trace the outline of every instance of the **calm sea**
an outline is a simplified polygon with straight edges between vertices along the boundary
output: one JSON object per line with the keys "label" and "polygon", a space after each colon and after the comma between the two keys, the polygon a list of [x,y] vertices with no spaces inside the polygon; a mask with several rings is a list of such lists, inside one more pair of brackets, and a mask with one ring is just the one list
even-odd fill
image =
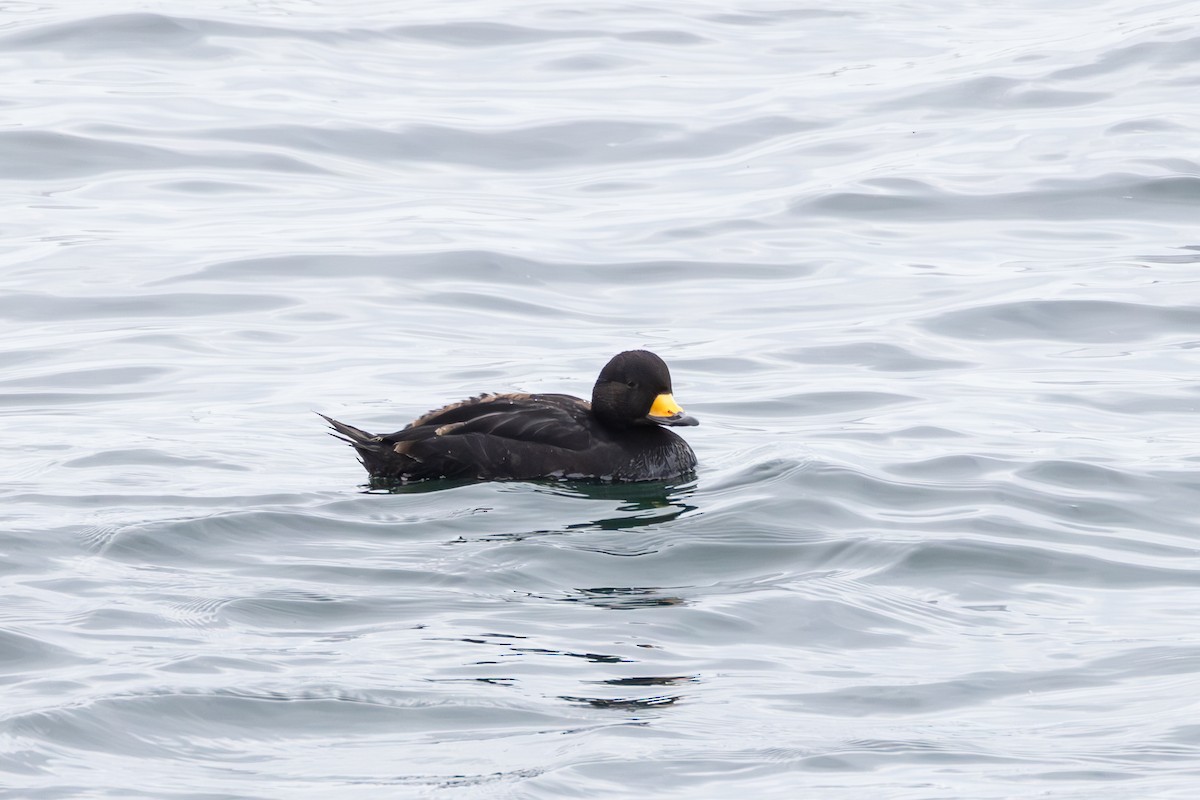
{"label": "calm sea", "polygon": [[[731,2],[386,2],[4,2],[0,35],[0,799],[681,798],[1194,798],[1200,775],[1200,9],[1190,0]],[[672,367],[677,398],[702,424],[683,432],[699,455],[699,474],[680,485],[477,484],[366,492],[364,472],[313,411],[386,432],[432,407],[487,390],[585,393],[610,355],[637,346],[657,351]]]}

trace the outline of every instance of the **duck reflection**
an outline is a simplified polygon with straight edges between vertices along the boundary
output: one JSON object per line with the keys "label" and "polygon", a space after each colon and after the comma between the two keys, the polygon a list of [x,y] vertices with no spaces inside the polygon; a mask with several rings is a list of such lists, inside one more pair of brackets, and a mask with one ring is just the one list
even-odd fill
{"label": "duck reflection", "polygon": [[619,514],[564,526],[568,530],[590,529],[595,530],[627,530],[669,522],[698,509],[696,505],[687,502],[695,492],[695,483],[678,485],[658,482],[607,484],[576,482],[534,484],[534,491],[556,496],[601,501],[618,501],[615,511]]}
{"label": "duck reflection", "polygon": [[477,481],[466,479],[451,479],[431,480],[407,484],[399,484],[386,480],[373,478],[361,486],[366,494],[374,494],[417,495],[439,492],[461,487],[477,485]]}
{"label": "duck reflection", "polygon": [[611,610],[633,610],[643,608],[683,605],[687,602],[681,597],[663,594],[661,587],[598,587],[574,590],[571,595],[546,598],[557,600],[561,602],[582,603]]}
{"label": "duck reflection", "polygon": [[[592,502],[592,508],[585,508],[590,518],[573,522],[563,522],[555,527],[515,531],[489,532],[483,535],[455,540],[464,543],[471,541],[519,541],[538,536],[557,535],[577,531],[595,531],[618,532],[665,524],[697,511],[699,507],[689,501],[695,491],[695,484],[677,485],[660,483],[618,484],[594,484],[575,482],[511,483],[503,491],[528,495],[532,493]],[[438,491],[434,488],[420,485],[387,489],[391,493],[400,493]],[[564,511],[564,506],[560,504],[542,509],[543,516]],[[644,554],[621,550],[610,554],[625,556]]]}
{"label": "duck reflection", "polygon": [[[697,510],[697,506],[688,502],[696,490],[696,483],[676,484],[662,482],[604,483],[573,481],[547,481],[510,484],[537,493],[583,500],[618,502],[615,515],[564,526],[565,530],[591,529],[596,530],[625,530],[668,522]],[[422,494],[478,484],[468,480],[439,480],[403,485],[387,485],[365,484],[366,493],[383,494]],[[539,530],[534,533],[545,533],[550,531]]]}
{"label": "duck reflection", "polygon": [[561,695],[560,699],[570,702],[581,703],[596,708],[622,710],[639,710],[669,706],[679,701],[681,697],[664,695],[642,698],[596,698],[576,696]]}
{"label": "duck reflection", "polygon": [[[683,694],[668,694],[664,693],[641,697],[597,697],[560,695],[560,699],[570,702],[581,703],[597,708],[621,710],[638,710],[671,706],[683,698]],[[618,687],[627,689],[633,687],[675,687],[683,684],[698,682],[698,676],[654,676],[623,678],[599,681],[588,681],[587,683]]]}

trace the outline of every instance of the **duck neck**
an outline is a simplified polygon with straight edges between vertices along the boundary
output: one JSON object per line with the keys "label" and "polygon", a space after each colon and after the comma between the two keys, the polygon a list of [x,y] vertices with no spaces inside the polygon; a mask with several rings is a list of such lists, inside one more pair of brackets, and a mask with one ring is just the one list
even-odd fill
{"label": "duck neck", "polygon": [[611,430],[627,430],[635,427],[635,422],[621,412],[619,400],[619,392],[617,386],[610,382],[597,382],[593,389],[591,403],[593,416],[605,427]]}

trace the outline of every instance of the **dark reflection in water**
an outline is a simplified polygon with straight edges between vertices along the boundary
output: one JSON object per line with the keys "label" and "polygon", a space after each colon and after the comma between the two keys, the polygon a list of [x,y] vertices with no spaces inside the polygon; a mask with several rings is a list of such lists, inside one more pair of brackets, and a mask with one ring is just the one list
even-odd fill
{"label": "dark reflection in water", "polygon": [[452,684],[457,683],[466,684],[479,683],[497,686],[508,687],[516,686],[519,682],[518,678],[510,677],[467,677],[463,678],[423,678],[427,683]]}
{"label": "dark reflection in water", "polygon": [[671,686],[683,683],[693,683],[699,680],[697,676],[667,676],[665,677],[637,677],[614,679],[599,681],[589,681],[585,683],[591,683],[618,686]]}
{"label": "dark reflection in water", "polygon": [[637,510],[658,507],[670,502],[672,493],[688,496],[694,492],[695,482],[680,484],[650,481],[627,483],[610,483],[575,481],[534,482],[535,490],[562,496],[601,500],[619,500],[629,505],[628,510]]}
{"label": "dark reflection in water", "polygon": [[404,484],[389,480],[372,477],[367,484],[362,484],[365,494],[394,494],[398,495],[413,494],[424,494],[443,491],[473,485],[478,482],[470,479],[452,479],[430,480]]}
{"label": "dark reflection in water", "polygon": [[[428,637],[427,641],[458,641],[469,644],[499,646],[508,650],[507,654],[560,656],[579,659],[594,663],[633,663],[630,659],[610,654],[590,652],[578,652],[548,648],[514,646],[512,642],[504,640],[521,640],[527,637],[512,634],[491,633],[457,638],[447,637]],[[498,663],[493,661],[476,663]]]}
{"label": "dark reflection in water", "polygon": [[623,710],[663,707],[673,705],[682,698],[678,696],[661,695],[643,698],[596,698],[577,696],[560,695],[560,699],[570,702],[586,704],[596,708]]}
{"label": "dark reflection in water", "polygon": [[577,589],[567,596],[549,597],[543,599],[551,599],[563,602],[587,604],[612,610],[632,610],[641,608],[683,605],[687,603],[682,597],[659,594],[663,590],[659,587],[598,587],[596,588]]}
{"label": "dark reflection in water", "polygon": [[[476,540],[491,541],[520,541],[533,536],[591,530],[600,531],[626,531],[669,523],[699,510],[699,506],[688,501],[696,492],[695,482],[680,485],[658,482],[620,483],[593,483],[573,481],[503,483],[505,490],[602,503],[600,514],[584,520],[529,530],[492,532]],[[442,480],[403,485],[368,488],[365,493],[403,495],[439,492],[477,485],[476,481]],[[613,555],[636,556],[641,552],[609,552]]]}
{"label": "dark reflection in water", "polygon": [[[600,520],[571,527],[576,528],[590,526],[608,530],[672,520],[687,512],[695,510],[696,506],[684,503],[682,499],[691,497],[697,488],[695,482],[680,484],[660,482],[612,483],[573,481],[506,482],[505,486],[528,486],[532,491],[560,497],[620,502],[617,511],[634,512],[670,510],[669,514],[656,513],[649,518],[643,517],[634,518],[626,517]],[[364,493],[377,494],[425,494],[476,485],[477,481],[466,479],[432,480],[409,484],[373,480],[364,486]]]}
{"label": "dark reflection in water", "polygon": [[563,482],[552,484],[534,484],[534,490],[560,496],[592,500],[617,501],[621,504],[614,509],[621,514],[565,526],[565,530],[629,530],[645,526],[670,522],[699,508],[684,501],[695,493],[695,482],[681,485],[657,482],[605,484],[574,482]]}
{"label": "dark reflection in water", "polygon": [[[597,708],[624,710],[644,708],[655,708],[673,705],[684,698],[684,694],[658,694],[645,697],[613,697],[559,696],[569,702],[582,703]],[[683,675],[679,676],[652,676],[621,678],[596,681],[586,681],[586,683],[626,688],[633,687],[670,687],[699,682],[699,677],[694,675]]]}
{"label": "dark reflection in water", "polygon": [[563,656],[581,659],[595,663],[634,663],[629,659],[614,655],[597,653],[581,653],[542,648],[523,648],[513,647],[509,649],[514,653],[559,656]]}

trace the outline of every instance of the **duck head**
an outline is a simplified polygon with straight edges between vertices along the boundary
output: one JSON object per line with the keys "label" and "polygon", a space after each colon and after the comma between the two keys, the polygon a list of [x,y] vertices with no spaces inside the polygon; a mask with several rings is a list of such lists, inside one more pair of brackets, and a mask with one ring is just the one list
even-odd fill
{"label": "duck head", "polygon": [[592,399],[592,411],[605,424],[616,427],[640,425],[691,426],[700,424],[696,419],[686,414],[673,398],[671,379],[667,364],[658,356],[646,350],[624,351],[613,357],[602,370],[593,388]]}

